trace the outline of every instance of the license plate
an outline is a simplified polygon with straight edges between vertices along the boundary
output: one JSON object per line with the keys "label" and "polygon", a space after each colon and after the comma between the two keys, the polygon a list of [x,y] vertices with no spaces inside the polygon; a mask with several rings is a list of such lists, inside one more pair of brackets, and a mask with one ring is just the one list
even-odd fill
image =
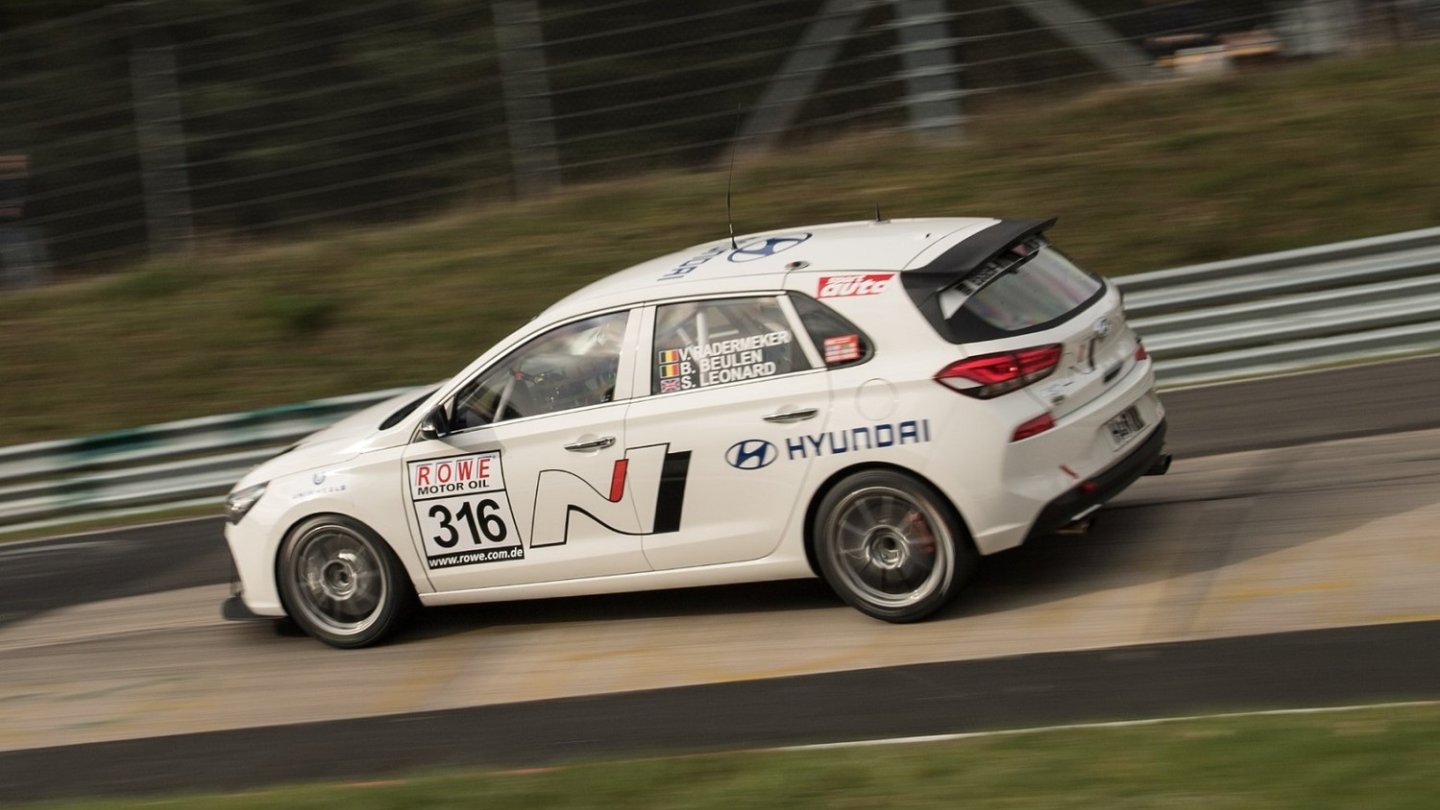
{"label": "license plate", "polygon": [[1131,406],[1115,416],[1106,423],[1114,446],[1118,447],[1124,444],[1135,436],[1146,426],[1139,413],[1137,407]]}

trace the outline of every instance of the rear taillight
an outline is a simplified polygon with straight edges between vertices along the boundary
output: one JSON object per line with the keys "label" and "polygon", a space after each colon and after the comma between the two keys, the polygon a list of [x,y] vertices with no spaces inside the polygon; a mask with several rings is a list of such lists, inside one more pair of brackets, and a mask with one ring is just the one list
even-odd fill
{"label": "rear taillight", "polygon": [[1149,355],[1142,342],[1137,337],[1137,343],[1134,358],[1137,362],[1148,359]]}
{"label": "rear taillight", "polygon": [[1048,412],[1022,423],[1014,430],[1011,441],[1014,442],[1029,438],[1052,429],[1056,425],[1052,416]]}
{"label": "rear taillight", "polygon": [[950,364],[934,376],[936,381],[952,389],[976,398],[988,399],[1025,387],[1050,375],[1058,365],[1062,354],[1062,347],[1057,344],[975,357]]}

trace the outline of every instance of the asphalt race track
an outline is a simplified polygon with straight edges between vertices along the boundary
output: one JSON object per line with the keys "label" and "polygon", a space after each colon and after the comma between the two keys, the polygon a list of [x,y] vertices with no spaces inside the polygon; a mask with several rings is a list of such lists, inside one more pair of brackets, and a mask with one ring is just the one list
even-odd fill
{"label": "asphalt race track", "polygon": [[109,795],[203,788],[241,790],[261,784],[318,779],[368,779],[398,770],[464,765],[523,766],[684,750],[740,749],[1117,719],[1158,717],[1239,709],[1324,706],[1376,700],[1434,697],[1440,677],[1440,621],[1293,633],[874,669],[408,714],[110,742],[0,754],[0,799],[19,801],[98,792]]}
{"label": "asphalt race track", "polygon": [[912,626],[886,626],[840,605],[815,581],[429,610],[399,641],[376,649],[339,653],[306,638],[278,636],[265,624],[231,624],[217,619],[229,571],[216,519],[0,546],[0,802],[91,793],[123,793],[360,776],[447,764],[519,765],[680,749],[748,747],[1240,709],[1440,698],[1440,407],[1440,357],[1167,393],[1175,465],[1168,477],[1144,480],[1103,513],[1090,536],[1052,538],[987,559],[975,586],[936,620]]}

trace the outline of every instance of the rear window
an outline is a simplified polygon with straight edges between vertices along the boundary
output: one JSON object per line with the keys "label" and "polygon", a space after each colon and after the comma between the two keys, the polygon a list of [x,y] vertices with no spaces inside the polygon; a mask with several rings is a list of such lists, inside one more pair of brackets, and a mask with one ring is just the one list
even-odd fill
{"label": "rear window", "polygon": [[873,348],[869,338],[852,323],[836,312],[818,301],[803,295],[792,293],[790,298],[806,330],[823,358],[826,367],[832,368],[863,363],[873,355]]}
{"label": "rear window", "polygon": [[938,297],[940,313],[953,335],[965,340],[993,339],[1024,332],[1041,330],[1061,323],[1072,313],[1084,307],[1102,294],[1105,285],[1100,279],[1080,269],[1044,240],[1037,237],[1020,243],[996,256],[956,283],[942,290]]}

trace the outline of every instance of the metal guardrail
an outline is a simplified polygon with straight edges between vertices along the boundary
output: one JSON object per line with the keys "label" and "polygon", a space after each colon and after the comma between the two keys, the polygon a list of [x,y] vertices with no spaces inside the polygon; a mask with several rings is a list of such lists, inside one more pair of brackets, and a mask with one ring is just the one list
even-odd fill
{"label": "metal guardrail", "polygon": [[1170,387],[1292,371],[1314,366],[1440,350],[1440,227],[1118,278],[1131,325],[1142,334],[1155,359],[1160,385]]}
{"label": "metal guardrail", "polygon": [[0,448],[0,531],[15,531],[131,512],[139,513],[217,502],[246,471],[300,439],[335,422],[342,417],[414,389],[396,388],[249,412],[191,419],[74,439],[59,440]]}
{"label": "metal guardrail", "polygon": [[[1163,388],[1287,372],[1317,366],[1440,350],[1440,227],[1404,233],[1116,278],[1124,293],[1129,321],[1145,338]],[[397,388],[245,413],[193,419],[95,436],[0,448],[0,532],[55,525],[128,512],[143,512],[216,502],[245,471],[297,440],[353,412],[415,389]]]}

